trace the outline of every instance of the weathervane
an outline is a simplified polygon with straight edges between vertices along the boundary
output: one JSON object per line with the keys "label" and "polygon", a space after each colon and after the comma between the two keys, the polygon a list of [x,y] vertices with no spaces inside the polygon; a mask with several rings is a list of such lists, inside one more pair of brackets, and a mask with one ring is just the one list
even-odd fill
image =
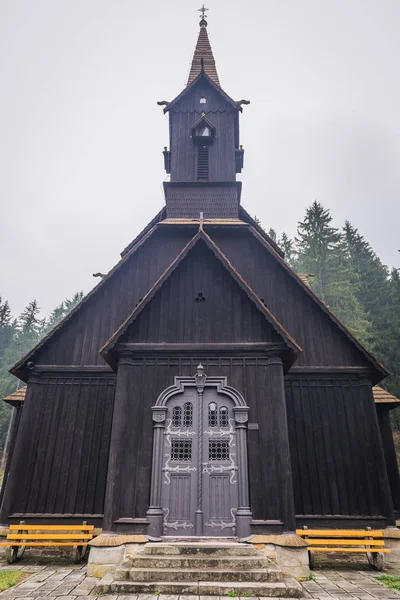
{"label": "weathervane", "polygon": [[207,8],[205,8],[204,3],[201,8],[198,9],[199,12],[201,12],[201,21],[205,21],[206,11],[210,10]]}

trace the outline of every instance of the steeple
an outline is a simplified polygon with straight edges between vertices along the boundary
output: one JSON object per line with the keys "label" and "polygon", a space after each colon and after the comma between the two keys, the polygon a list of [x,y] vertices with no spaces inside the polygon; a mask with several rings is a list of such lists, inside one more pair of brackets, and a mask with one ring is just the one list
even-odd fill
{"label": "steeple", "polygon": [[220,218],[237,219],[239,210],[241,183],[236,181],[236,174],[242,171],[244,151],[239,140],[239,117],[244,100],[236,102],[221,88],[211,47],[209,42],[205,17],[205,5],[201,9],[200,30],[187,84],[183,91],[170,102],[164,101],[158,103],[169,116],[169,136],[170,148],[165,147],[163,152],[165,169],[170,176],[170,180],[164,183],[167,218],[198,218],[201,212],[206,220]]}
{"label": "steeple", "polygon": [[191,65],[187,86],[191,84],[203,70],[215,84],[220,85],[214,57],[208,36],[207,29],[207,22],[205,19],[205,11],[209,10],[203,6],[198,10],[202,13],[200,23],[200,30],[196,46]]}

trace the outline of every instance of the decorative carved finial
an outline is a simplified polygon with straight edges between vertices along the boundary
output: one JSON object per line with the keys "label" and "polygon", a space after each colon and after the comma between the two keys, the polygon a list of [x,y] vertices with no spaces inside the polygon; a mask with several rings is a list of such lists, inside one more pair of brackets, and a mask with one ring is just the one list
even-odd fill
{"label": "decorative carved finial", "polygon": [[207,376],[206,376],[203,365],[200,362],[196,370],[195,379],[198,390],[201,391],[204,387]]}
{"label": "decorative carved finial", "polygon": [[[199,223],[200,223],[200,227],[201,231],[203,229],[204,219],[204,213],[202,212],[200,212]],[[201,367],[202,368],[203,368],[201,364],[199,364],[198,369]]]}
{"label": "decorative carved finial", "polygon": [[207,22],[205,19],[206,13],[209,9],[204,6],[204,3],[201,8],[198,9],[199,12],[201,12],[201,16],[200,25],[201,26],[207,27]]}

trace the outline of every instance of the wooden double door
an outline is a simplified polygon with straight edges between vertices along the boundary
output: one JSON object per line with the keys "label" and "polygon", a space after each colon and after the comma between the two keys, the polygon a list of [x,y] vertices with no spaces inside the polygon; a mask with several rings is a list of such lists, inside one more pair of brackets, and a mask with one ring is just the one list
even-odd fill
{"label": "wooden double door", "polygon": [[163,531],[166,536],[233,536],[236,532],[236,512],[238,505],[238,478],[235,422],[232,399],[218,394],[216,388],[206,388],[200,396],[193,386],[168,401],[163,442],[163,457],[161,499],[163,518]]}

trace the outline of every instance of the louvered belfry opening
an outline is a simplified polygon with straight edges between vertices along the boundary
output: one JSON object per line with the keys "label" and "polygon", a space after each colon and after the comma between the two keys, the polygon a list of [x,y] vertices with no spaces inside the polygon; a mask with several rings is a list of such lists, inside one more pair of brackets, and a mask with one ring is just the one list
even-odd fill
{"label": "louvered belfry opening", "polygon": [[197,179],[201,181],[209,180],[209,146],[199,146],[198,151],[197,174]]}

